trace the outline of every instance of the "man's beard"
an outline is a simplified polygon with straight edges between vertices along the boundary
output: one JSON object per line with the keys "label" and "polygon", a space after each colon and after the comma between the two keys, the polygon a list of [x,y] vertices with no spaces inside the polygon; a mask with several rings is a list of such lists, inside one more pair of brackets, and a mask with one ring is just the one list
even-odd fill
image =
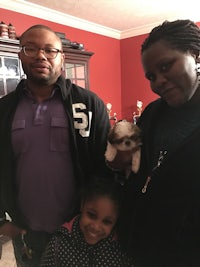
{"label": "man's beard", "polygon": [[28,76],[28,79],[34,83],[34,84],[41,85],[49,85],[51,82],[51,80],[49,76],[47,77],[42,77]]}
{"label": "man's beard", "polygon": [[[35,75],[31,73],[27,73],[26,76],[27,74],[27,80],[28,80],[32,83],[39,86],[44,86],[42,85],[46,86],[50,85],[55,82],[55,77],[51,77],[53,76],[51,74],[43,76]],[[57,81],[57,78],[56,79]]]}

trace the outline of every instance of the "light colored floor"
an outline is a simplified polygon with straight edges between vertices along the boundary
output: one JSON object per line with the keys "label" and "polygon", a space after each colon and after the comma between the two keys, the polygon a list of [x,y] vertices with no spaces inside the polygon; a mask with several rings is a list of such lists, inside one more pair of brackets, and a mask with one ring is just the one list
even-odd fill
{"label": "light colored floor", "polygon": [[[2,248],[2,256],[0,260],[0,267],[17,267],[13,251],[13,246],[11,241],[9,239],[7,242],[3,243]],[[1,236],[0,239],[2,238]]]}

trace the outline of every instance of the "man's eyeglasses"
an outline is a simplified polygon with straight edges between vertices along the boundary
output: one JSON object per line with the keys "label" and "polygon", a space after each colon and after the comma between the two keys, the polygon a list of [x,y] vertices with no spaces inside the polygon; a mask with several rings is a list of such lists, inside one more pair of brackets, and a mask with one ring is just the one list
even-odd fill
{"label": "man's eyeglasses", "polygon": [[21,50],[23,50],[24,54],[29,57],[33,57],[37,56],[40,50],[42,50],[44,54],[44,56],[48,59],[53,59],[57,57],[58,53],[62,53],[62,51],[58,49],[54,48],[40,48],[32,46],[23,46],[22,45]]}

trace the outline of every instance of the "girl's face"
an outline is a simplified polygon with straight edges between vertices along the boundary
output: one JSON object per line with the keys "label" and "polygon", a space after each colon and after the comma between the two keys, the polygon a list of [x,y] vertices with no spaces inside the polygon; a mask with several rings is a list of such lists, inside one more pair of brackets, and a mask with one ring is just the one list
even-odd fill
{"label": "girl's face", "polygon": [[109,236],[117,220],[118,214],[118,209],[114,201],[109,198],[105,196],[106,197],[97,197],[90,200],[88,200],[83,203],[82,202],[81,210],[80,227],[87,243],[91,245],[95,244],[101,240]]}
{"label": "girl's face", "polygon": [[176,49],[173,49],[163,41],[158,41],[152,45],[146,50],[143,52],[142,57],[143,68],[144,68],[146,78],[150,81],[150,85],[153,92],[157,94],[167,102],[169,106],[177,107],[185,103],[191,99],[195,92],[198,86],[198,82],[196,68],[196,55],[189,52],[182,52]]}

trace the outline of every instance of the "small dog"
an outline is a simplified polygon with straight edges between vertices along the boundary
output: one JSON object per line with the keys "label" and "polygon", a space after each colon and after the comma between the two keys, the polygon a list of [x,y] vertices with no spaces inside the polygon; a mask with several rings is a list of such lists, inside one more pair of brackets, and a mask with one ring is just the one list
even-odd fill
{"label": "small dog", "polygon": [[115,171],[124,171],[127,178],[132,171],[137,174],[140,166],[141,148],[141,131],[138,126],[131,122],[123,120],[114,124],[110,131],[108,135],[107,146],[105,154],[105,159],[108,167]]}

